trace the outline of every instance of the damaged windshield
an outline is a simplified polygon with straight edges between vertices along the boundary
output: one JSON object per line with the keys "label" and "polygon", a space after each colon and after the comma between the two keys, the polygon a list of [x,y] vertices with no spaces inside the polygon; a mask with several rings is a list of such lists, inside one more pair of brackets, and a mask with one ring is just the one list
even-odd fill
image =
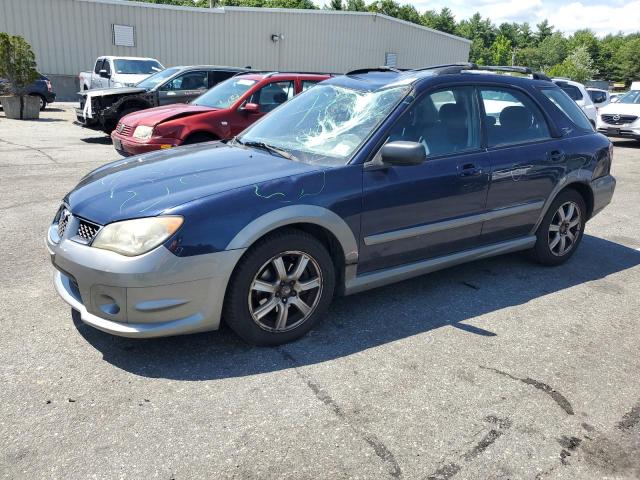
{"label": "damaged windshield", "polygon": [[260,143],[291,152],[299,160],[307,163],[330,164],[345,164],[359,147],[388,115],[409,91],[409,87],[398,87],[375,91],[359,91],[335,85],[320,84],[295,97],[273,112],[263,121],[259,122],[249,129],[239,138],[239,142],[246,144]]}

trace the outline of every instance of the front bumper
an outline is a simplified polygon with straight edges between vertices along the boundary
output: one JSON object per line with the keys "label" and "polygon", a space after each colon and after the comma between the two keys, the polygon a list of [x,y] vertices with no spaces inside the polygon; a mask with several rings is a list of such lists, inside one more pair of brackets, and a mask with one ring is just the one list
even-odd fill
{"label": "front bumper", "polygon": [[141,141],[129,136],[124,136],[114,130],[111,135],[113,146],[121,154],[125,156],[142,154],[163,149],[175,147],[181,145],[182,141],[172,138],[168,138],[152,137],[151,139]]}
{"label": "front bumper", "polygon": [[601,211],[611,202],[616,184],[615,178],[611,175],[606,175],[591,182],[591,189],[593,193],[594,204],[591,218]]}
{"label": "front bumper", "polygon": [[625,138],[640,139],[640,122],[636,121],[630,124],[618,125],[610,125],[601,120],[599,120],[597,124],[597,131],[606,136],[616,138]]}
{"label": "front bumper", "polygon": [[78,311],[83,322],[103,331],[120,336],[144,338],[184,334],[218,329],[227,284],[231,274],[244,249],[226,251],[189,257],[177,257],[162,246],[138,257],[127,257],[108,251],[81,244],[64,237],[57,243],[52,239],[56,237],[53,226],[47,236],[47,245],[52,263],[57,270],[54,275],[54,286],[61,297],[73,308]]}

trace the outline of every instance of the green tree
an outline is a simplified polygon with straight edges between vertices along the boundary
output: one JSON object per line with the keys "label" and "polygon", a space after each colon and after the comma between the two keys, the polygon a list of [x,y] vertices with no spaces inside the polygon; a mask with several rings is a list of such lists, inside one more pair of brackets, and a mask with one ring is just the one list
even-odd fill
{"label": "green tree", "polygon": [[640,37],[632,37],[625,41],[624,45],[622,45],[616,55],[618,61],[620,66],[619,80],[621,80],[628,84],[633,81],[640,79]]}
{"label": "green tree", "polygon": [[569,39],[569,49],[572,51],[579,47],[584,46],[592,59],[596,60],[599,56],[599,40],[594,33],[594,32],[589,29],[582,29],[576,31]]}
{"label": "green tree", "polygon": [[505,35],[499,34],[491,47],[491,60],[494,65],[511,65],[512,45],[510,41]]}
{"label": "green tree", "polygon": [[24,104],[24,98],[27,94],[27,87],[36,80],[39,76],[36,70],[36,65],[35,56],[30,46],[23,37],[10,35],[8,33],[0,32],[0,77],[6,79],[8,83],[4,83],[2,89],[6,91],[0,93],[9,93],[20,97],[20,118],[23,118]]}
{"label": "green tree", "polygon": [[368,10],[367,9],[366,4],[364,0],[347,0],[346,9],[346,10],[351,11],[359,11],[363,12]]}
{"label": "green tree", "polygon": [[343,5],[342,0],[331,0],[329,5],[329,9],[334,10],[343,10]]}
{"label": "green tree", "polygon": [[549,25],[548,19],[547,21],[546,19],[536,25],[537,29],[535,37],[536,44],[539,44],[545,40],[545,39],[553,34],[553,26]]}
{"label": "green tree", "polygon": [[400,7],[398,3],[393,0],[379,0],[369,4],[368,8],[370,12],[382,14],[393,17],[397,17]]}
{"label": "green tree", "polygon": [[399,7],[397,14],[397,18],[417,24],[421,24],[421,16],[414,6],[410,4],[404,4]]}
{"label": "green tree", "polygon": [[541,61],[541,63],[535,66],[540,69],[561,63],[565,60],[569,52],[569,42],[561,33],[557,32],[543,39],[538,48]]}
{"label": "green tree", "polygon": [[583,83],[593,78],[597,74],[597,70],[589,53],[585,46],[579,46],[561,63],[554,66],[548,69],[549,75],[555,77],[565,77],[578,82]]}

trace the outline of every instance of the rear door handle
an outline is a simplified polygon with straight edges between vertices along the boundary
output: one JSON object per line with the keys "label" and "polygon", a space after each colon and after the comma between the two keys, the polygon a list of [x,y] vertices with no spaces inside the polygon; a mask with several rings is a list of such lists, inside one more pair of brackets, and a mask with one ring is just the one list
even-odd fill
{"label": "rear door handle", "polygon": [[550,161],[555,162],[559,162],[563,161],[565,157],[565,153],[559,150],[555,150],[548,153],[548,157]]}
{"label": "rear door handle", "polygon": [[459,166],[459,175],[464,177],[469,176],[474,176],[482,174],[482,169],[476,166],[475,164],[471,163],[467,163]]}

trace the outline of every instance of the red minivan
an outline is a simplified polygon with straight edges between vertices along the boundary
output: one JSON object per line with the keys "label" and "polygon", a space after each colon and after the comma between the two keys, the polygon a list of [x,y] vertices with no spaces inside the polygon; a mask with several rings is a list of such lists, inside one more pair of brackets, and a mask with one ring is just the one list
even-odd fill
{"label": "red minivan", "polygon": [[115,149],[124,156],[132,155],[194,143],[232,138],[257,120],[297,94],[322,81],[328,79],[330,75],[289,73],[267,73],[265,74],[244,74],[233,77],[217,85],[188,104],[175,104],[153,108],[131,113],[122,118],[111,135]]}

